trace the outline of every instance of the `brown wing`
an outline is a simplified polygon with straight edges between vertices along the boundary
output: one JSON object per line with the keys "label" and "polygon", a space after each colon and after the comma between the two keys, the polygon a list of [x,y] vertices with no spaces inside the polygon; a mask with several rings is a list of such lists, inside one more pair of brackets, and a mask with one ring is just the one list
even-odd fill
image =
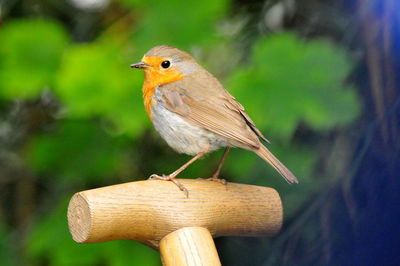
{"label": "brown wing", "polygon": [[243,106],[231,95],[228,93],[226,94],[228,94],[227,98],[228,98],[231,105],[235,107],[234,108],[235,110],[239,110],[240,113],[246,121],[247,125],[251,128],[256,135],[261,138],[265,141],[269,143],[271,142],[258,130],[251,118],[249,116],[245,111]]}
{"label": "brown wing", "polygon": [[207,84],[198,83],[196,79],[184,80],[164,85],[160,87],[162,98],[167,109],[180,115],[184,119],[229,139],[231,145],[253,150],[262,158],[270,164],[290,183],[298,183],[297,178],[264,146],[260,142],[258,136],[268,141],[255,126],[253,122],[244,110],[243,106],[230,95],[214,77],[208,74]]}
{"label": "brown wing", "polygon": [[[243,108],[220,84],[216,79],[210,79],[208,76],[208,80],[215,84],[208,84],[215,88],[205,88],[200,87],[196,80],[190,80],[190,85],[186,81],[182,82],[176,82],[164,85],[160,88],[163,96],[163,100],[167,109],[182,116],[182,118],[204,128],[229,139],[233,145],[249,149],[259,149],[260,143],[258,136],[265,139],[245,112]],[[191,86],[191,90],[187,91],[187,86]]]}

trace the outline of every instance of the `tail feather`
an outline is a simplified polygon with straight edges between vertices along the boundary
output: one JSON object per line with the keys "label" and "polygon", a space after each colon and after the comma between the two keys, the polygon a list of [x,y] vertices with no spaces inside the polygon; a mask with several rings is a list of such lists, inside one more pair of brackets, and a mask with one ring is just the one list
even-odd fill
{"label": "tail feather", "polygon": [[297,179],[290,170],[277,159],[265,146],[261,145],[261,147],[257,150],[254,151],[262,158],[270,164],[273,168],[277,170],[286,181],[291,184],[292,183],[298,183]]}

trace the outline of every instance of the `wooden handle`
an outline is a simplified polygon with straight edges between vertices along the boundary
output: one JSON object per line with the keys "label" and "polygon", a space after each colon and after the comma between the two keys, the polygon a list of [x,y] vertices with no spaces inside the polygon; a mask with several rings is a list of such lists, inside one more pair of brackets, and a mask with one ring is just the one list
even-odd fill
{"label": "wooden handle", "polygon": [[164,266],[196,266],[209,265],[216,266],[221,265],[213,239],[210,233],[206,228],[200,227],[186,227],[175,231],[167,235],[161,240],[160,245],[161,260]]}
{"label": "wooden handle", "polygon": [[256,186],[231,183],[226,185],[216,182],[198,179],[178,179],[189,191],[189,198],[171,182],[156,180],[139,181],[100,188],[76,193],[71,199],[68,210],[68,219],[70,231],[75,241],[81,243],[90,243],[107,241],[119,239],[132,239],[156,248],[163,237],[172,232],[184,227],[203,227],[208,229],[213,237],[231,235],[254,236],[270,236],[275,234],[279,231],[282,221],[282,207],[279,195],[274,189]]}

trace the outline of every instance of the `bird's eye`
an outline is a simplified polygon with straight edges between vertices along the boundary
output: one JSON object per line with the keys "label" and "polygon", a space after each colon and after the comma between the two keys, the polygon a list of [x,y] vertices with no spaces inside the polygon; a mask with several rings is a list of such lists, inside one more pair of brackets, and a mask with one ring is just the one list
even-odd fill
{"label": "bird's eye", "polygon": [[167,68],[170,66],[170,61],[166,60],[167,61],[163,61],[161,64],[162,67],[166,69]]}

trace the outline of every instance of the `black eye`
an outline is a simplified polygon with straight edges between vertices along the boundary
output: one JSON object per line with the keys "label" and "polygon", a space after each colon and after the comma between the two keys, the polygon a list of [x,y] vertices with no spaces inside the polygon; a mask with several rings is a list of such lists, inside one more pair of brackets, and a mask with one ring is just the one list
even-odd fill
{"label": "black eye", "polygon": [[166,60],[167,61],[163,61],[161,64],[162,67],[164,68],[168,68],[170,65],[170,61]]}

